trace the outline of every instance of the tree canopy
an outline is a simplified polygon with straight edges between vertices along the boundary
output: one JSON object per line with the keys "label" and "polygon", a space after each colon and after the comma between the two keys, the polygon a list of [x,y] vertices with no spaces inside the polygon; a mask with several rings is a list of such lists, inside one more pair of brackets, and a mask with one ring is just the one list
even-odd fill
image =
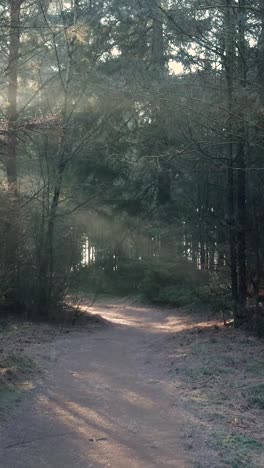
{"label": "tree canopy", "polygon": [[257,317],[248,306],[248,296],[254,296],[259,329],[262,315],[259,305],[263,286],[264,238],[262,232],[264,198],[262,188],[264,169],[262,154],[263,132],[264,11],[262,2],[243,0],[206,1],[156,0],[111,1],[103,0],[36,1],[11,0],[0,2],[1,106],[0,140],[1,160],[1,294],[3,303],[17,304],[33,313],[47,316],[62,302],[69,287],[77,283],[86,270],[88,284],[125,284],[125,290],[147,291],[148,298],[181,303],[183,284],[200,296],[211,297],[213,305],[221,295],[221,307],[231,309],[237,325]]}

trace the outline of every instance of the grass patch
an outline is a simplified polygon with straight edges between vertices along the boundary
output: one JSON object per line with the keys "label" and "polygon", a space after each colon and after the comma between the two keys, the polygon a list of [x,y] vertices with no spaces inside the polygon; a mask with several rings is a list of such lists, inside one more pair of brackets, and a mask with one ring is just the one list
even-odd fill
{"label": "grass patch", "polygon": [[1,361],[0,362],[0,369],[9,369],[26,371],[35,369],[36,365],[34,361],[30,358],[26,356],[19,356],[12,354],[6,357]]}
{"label": "grass patch", "polygon": [[253,438],[247,436],[243,434],[216,434],[214,440],[214,444],[221,452],[223,459],[227,466],[234,468],[256,468],[256,464],[252,460],[263,448],[262,444]]}
{"label": "grass patch", "polygon": [[[263,417],[264,401],[264,377],[263,342],[257,338],[247,334],[242,330],[237,330],[230,327],[224,327],[222,323],[214,320],[208,321],[202,315],[183,322],[182,327],[175,328],[175,334],[167,346],[170,365],[170,375],[181,382],[180,390],[184,404],[189,408],[189,423],[193,430],[193,444],[195,448],[194,459],[197,465],[206,468],[217,467],[246,468],[264,468],[264,421]],[[201,430],[201,420],[203,424]]]}
{"label": "grass patch", "polygon": [[246,370],[255,376],[259,377],[263,377],[264,375],[264,362],[262,361],[253,360],[253,361],[248,364]]}
{"label": "grass patch", "polygon": [[0,362],[0,413],[11,406],[17,401],[19,400],[22,395],[33,387],[31,380],[33,372],[36,370],[36,365],[34,361],[27,356],[11,354],[2,358]]}
{"label": "grass patch", "polygon": [[259,384],[251,388],[248,390],[248,401],[251,406],[261,408],[259,409],[264,409],[264,384]]}
{"label": "grass patch", "polygon": [[7,387],[3,388],[2,389],[0,385],[0,406],[1,408],[1,404],[9,403],[18,400],[21,395],[22,391],[14,388],[9,388]]}

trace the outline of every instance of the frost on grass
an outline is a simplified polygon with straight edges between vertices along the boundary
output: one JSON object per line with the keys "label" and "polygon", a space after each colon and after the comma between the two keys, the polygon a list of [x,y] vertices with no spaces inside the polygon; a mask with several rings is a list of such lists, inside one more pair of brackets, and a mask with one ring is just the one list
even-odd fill
{"label": "frost on grass", "polygon": [[263,341],[231,328],[226,328],[216,321],[210,322],[193,322],[193,319],[184,319],[181,326],[176,326],[169,339],[164,345],[165,355],[171,380],[177,384],[177,395],[181,394],[180,403],[183,407],[189,427],[189,433],[196,466],[215,468],[224,467],[241,468],[264,467],[264,374]]}

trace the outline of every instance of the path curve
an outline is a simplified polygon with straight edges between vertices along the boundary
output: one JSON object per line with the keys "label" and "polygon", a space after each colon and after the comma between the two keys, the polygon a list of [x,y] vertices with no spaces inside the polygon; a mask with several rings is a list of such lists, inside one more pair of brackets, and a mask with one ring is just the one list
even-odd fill
{"label": "path curve", "polygon": [[108,307],[94,308],[94,312],[98,312],[111,322],[111,326],[105,328],[94,333],[78,333],[57,339],[49,348],[50,361],[43,383],[33,395],[21,404],[1,433],[0,458],[0,468],[79,468],[98,467],[129,468],[172,467],[181,468],[190,466],[183,449],[184,439],[184,422],[179,410],[174,406],[177,399],[174,388],[156,361],[154,351],[162,340],[164,333],[170,332],[165,311],[156,311],[150,308],[130,307],[122,305]]}

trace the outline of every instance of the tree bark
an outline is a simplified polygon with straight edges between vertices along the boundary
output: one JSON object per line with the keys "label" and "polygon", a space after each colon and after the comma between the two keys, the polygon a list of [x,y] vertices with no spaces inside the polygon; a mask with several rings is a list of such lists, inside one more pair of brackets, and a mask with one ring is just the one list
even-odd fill
{"label": "tree bark", "polygon": [[234,40],[235,36],[235,27],[233,5],[232,0],[226,0],[225,11],[225,30],[226,34],[225,41],[225,71],[227,87],[228,128],[227,129],[227,155],[228,159],[227,180],[227,209],[228,217],[229,239],[230,261],[231,286],[233,309],[234,317],[236,322],[237,314],[238,288],[237,279],[237,258],[236,241],[235,208],[235,197],[234,168],[234,124],[233,120],[234,104],[234,73],[235,51],[235,44]]}
{"label": "tree bark", "polygon": [[[245,310],[247,291],[246,251],[246,148],[247,132],[245,123],[244,109],[240,109],[239,137],[237,163],[238,167],[237,184],[237,207],[238,235],[238,282],[239,304],[241,319],[245,314]],[[246,50],[245,32],[246,24],[246,9],[245,0],[239,0],[239,7],[238,12],[239,22],[238,20],[239,28],[238,53],[239,65],[239,80],[240,86],[244,91],[246,88],[247,65]]]}
{"label": "tree bark", "polygon": [[164,67],[165,63],[164,48],[163,22],[161,6],[161,0],[157,0],[155,7],[152,12],[153,18],[152,44],[152,62],[155,68],[157,68],[159,72],[163,72]]}
{"label": "tree bark", "polygon": [[[65,40],[67,44],[68,54],[65,75],[65,79],[63,83],[63,103],[61,113],[61,130],[56,158],[56,162],[54,188],[47,223],[47,228],[45,240],[45,248],[41,266],[39,311],[41,315],[49,315],[52,304],[54,306],[59,298],[55,298],[54,258],[54,247],[55,227],[57,214],[62,187],[65,168],[67,164],[67,156],[68,152],[67,143],[67,126],[69,115],[69,97],[74,47],[76,37],[67,37],[67,29],[65,32]],[[73,19],[72,24],[76,25],[78,4],[75,1],[73,8]]]}
{"label": "tree bark", "polygon": [[18,64],[20,41],[20,20],[21,0],[10,0],[10,38],[9,55],[8,72],[7,70],[8,78],[8,106],[7,110],[8,128],[7,166],[7,179],[9,191],[16,196],[17,192],[17,136],[16,131],[17,109],[18,79]]}
{"label": "tree bark", "polygon": [[17,197],[18,193],[17,178],[17,130],[16,126],[17,118],[18,75],[18,67],[20,40],[20,20],[21,0],[10,0],[10,20],[9,43],[9,55],[7,73],[8,88],[7,93],[8,102],[7,107],[7,157],[6,161],[7,181],[10,205],[9,209],[7,227],[7,249],[6,253],[7,275],[8,300],[15,303],[19,302],[19,265],[18,242],[18,214]]}

